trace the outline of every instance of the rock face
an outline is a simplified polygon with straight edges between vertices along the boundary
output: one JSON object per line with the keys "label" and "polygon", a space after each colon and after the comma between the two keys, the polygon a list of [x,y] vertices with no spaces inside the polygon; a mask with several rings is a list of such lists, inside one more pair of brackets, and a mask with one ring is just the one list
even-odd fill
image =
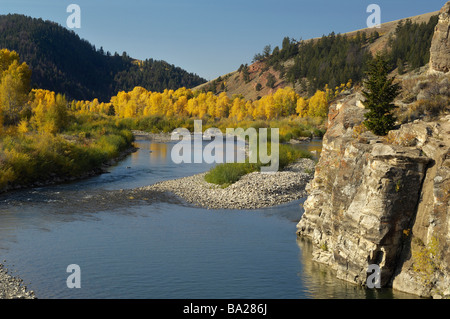
{"label": "rock face", "polygon": [[441,9],[439,17],[439,21],[435,29],[435,32],[432,40],[430,52],[430,69],[433,71],[443,72],[445,73],[450,71],[450,1],[443,5],[445,6]]}
{"label": "rock face", "polygon": [[410,293],[426,296],[450,296],[450,213],[449,209],[450,179],[450,116],[432,123],[419,121],[404,125],[398,131],[393,131],[384,139],[363,130],[364,111],[357,93],[330,107],[328,131],[324,137],[322,155],[316,167],[314,178],[307,187],[309,195],[304,205],[305,212],[297,227],[299,236],[312,239],[313,245],[313,257],[316,261],[330,265],[336,272],[338,278],[361,285],[367,283],[369,265],[376,264],[381,268],[381,285]]}

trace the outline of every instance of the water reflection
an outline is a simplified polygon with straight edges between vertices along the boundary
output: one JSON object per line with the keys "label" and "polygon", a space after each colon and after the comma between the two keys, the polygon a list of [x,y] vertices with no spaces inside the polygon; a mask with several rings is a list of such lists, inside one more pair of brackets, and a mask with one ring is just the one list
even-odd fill
{"label": "water reflection", "polygon": [[316,262],[312,258],[313,247],[311,241],[307,239],[297,238],[297,244],[300,250],[299,260],[302,265],[302,271],[299,276],[304,284],[307,297],[311,299],[420,299],[416,296],[389,289],[368,289],[336,278],[336,272],[332,270],[329,266]]}
{"label": "water reflection", "polygon": [[168,151],[168,146],[167,144],[157,143],[151,143],[149,152],[150,154],[150,160],[153,161],[165,162],[167,161]]}
{"label": "water reflection", "polygon": [[148,154],[148,158],[150,162],[157,163],[164,163],[168,161],[168,150],[169,146],[165,143],[156,143],[154,142],[144,143],[141,141],[137,141],[136,145],[140,148],[140,153],[138,152],[131,154],[131,164],[135,165],[139,164],[141,160],[140,157],[141,153]]}
{"label": "water reflection", "polygon": [[313,139],[311,142],[307,143],[294,144],[292,145],[294,148],[308,151],[312,153],[315,159],[319,159],[321,154],[322,150],[323,141],[320,139]]}

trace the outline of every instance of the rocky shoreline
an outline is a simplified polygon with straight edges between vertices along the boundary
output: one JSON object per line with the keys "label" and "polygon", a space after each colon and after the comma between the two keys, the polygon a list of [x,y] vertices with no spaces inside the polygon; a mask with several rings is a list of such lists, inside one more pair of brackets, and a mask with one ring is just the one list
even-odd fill
{"label": "rocky shoreline", "polygon": [[140,137],[141,138],[147,139],[152,141],[161,143],[170,142],[172,141],[172,134],[170,133],[162,133],[164,132],[158,133],[153,133],[142,131],[137,130],[133,130],[132,132],[135,137],[136,138]]}
{"label": "rocky shoreline", "polygon": [[315,163],[312,159],[302,159],[297,162],[286,167],[283,171],[267,174],[256,172],[245,175],[240,180],[226,188],[222,188],[218,185],[212,184],[205,181],[204,176],[208,173],[203,173],[178,179],[165,181],[148,186],[140,188],[139,191],[155,191],[172,193],[187,202],[196,206],[208,209],[230,209],[249,210],[275,206],[300,199],[306,196],[305,188],[309,181],[313,178]]}
{"label": "rocky shoreline", "polygon": [[29,291],[25,285],[23,284],[23,280],[17,277],[11,276],[7,268],[2,264],[0,264],[0,299],[36,299],[35,295],[33,291]]}

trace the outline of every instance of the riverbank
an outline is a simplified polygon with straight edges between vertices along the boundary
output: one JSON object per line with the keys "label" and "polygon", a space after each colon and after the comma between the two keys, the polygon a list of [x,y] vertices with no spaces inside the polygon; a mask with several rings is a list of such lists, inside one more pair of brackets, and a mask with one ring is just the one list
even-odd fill
{"label": "riverbank", "polygon": [[4,265],[0,264],[0,299],[36,299],[35,295],[33,291],[29,291],[25,285],[23,284],[23,280],[17,277],[11,276],[8,270]]}
{"label": "riverbank", "polygon": [[162,133],[164,132],[158,133],[154,133],[136,130],[132,130],[132,132],[135,138],[142,138],[150,140],[154,142],[161,143],[171,142],[172,140],[171,138],[172,134],[170,133]]}
{"label": "riverbank", "polygon": [[[173,139],[172,141],[172,134],[170,133],[154,133],[136,130],[132,130],[133,135],[137,138],[138,137],[147,139],[155,142],[162,143],[174,141]],[[300,137],[296,138],[292,138],[288,141],[285,142],[285,144],[298,145],[296,144],[308,143],[312,141],[312,137]]]}
{"label": "riverbank", "polygon": [[312,159],[302,159],[297,162],[286,167],[284,170],[268,174],[264,174],[260,172],[256,172],[245,175],[240,180],[226,188],[222,188],[217,185],[206,182],[204,178],[206,173],[199,174],[183,178],[161,182],[138,189],[141,191],[156,191],[172,193],[187,202],[196,206],[208,209],[256,209],[276,206],[300,199],[306,196],[305,188],[309,181],[313,178],[315,163]]}
{"label": "riverbank", "polygon": [[119,153],[117,157],[110,159],[103,163],[100,167],[96,167],[88,171],[75,176],[52,174],[48,179],[35,181],[27,184],[22,184],[8,185],[0,189],[0,194],[6,193],[11,191],[15,191],[23,189],[28,189],[38,187],[42,187],[73,182],[82,180],[103,174],[107,172],[107,168],[115,165],[129,155],[139,150],[135,146],[130,146],[130,147]]}

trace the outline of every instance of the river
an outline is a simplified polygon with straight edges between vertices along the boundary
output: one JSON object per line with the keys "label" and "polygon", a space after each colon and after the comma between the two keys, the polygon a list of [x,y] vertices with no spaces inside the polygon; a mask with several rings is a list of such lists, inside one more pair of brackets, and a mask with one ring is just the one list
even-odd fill
{"label": "river", "polygon": [[[144,201],[125,196],[123,190],[149,185],[162,180],[184,177],[206,171],[212,166],[205,164],[173,164],[170,155],[173,143],[156,143],[146,140],[136,140],[139,150],[109,169],[108,173],[80,181],[61,185],[17,191],[0,196],[0,257],[5,265],[42,299],[107,299],[111,298],[144,299],[196,299],[200,298],[217,299],[306,299],[331,298],[412,298],[389,289],[376,290],[364,289],[339,280],[325,267],[311,261],[310,243],[296,239],[296,225],[303,213],[301,205],[304,199],[273,208],[254,210],[210,210],[199,208],[168,198]],[[81,288],[68,288],[66,282],[68,276],[67,265],[77,264],[81,271]],[[320,140],[297,147],[320,151]]]}

